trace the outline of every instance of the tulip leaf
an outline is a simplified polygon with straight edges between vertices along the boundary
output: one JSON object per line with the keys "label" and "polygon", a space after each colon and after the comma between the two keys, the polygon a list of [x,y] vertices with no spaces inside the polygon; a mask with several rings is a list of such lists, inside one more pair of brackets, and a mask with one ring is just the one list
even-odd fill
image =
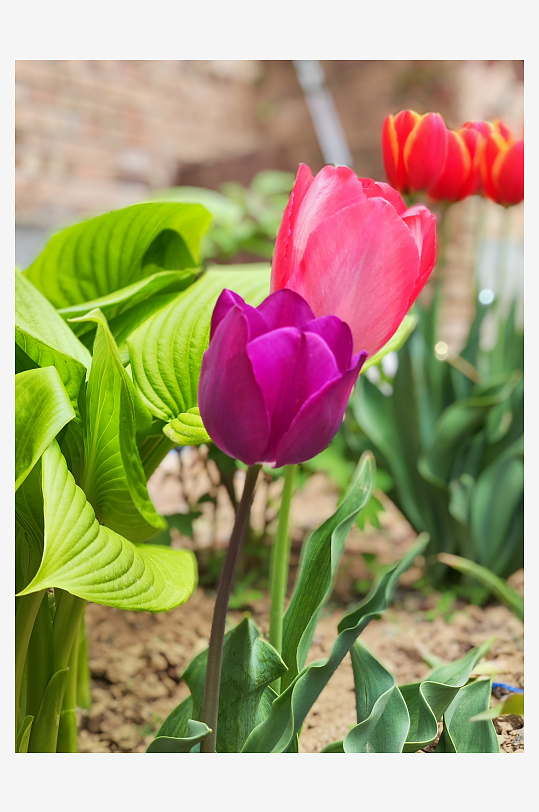
{"label": "tulip leaf", "polygon": [[501,602],[511,609],[522,622],[524,621],[524,600],[517,592],[510,587],[505,580],[500,578],[489,569],[462,557],[445,553],[440,553],[437,558],[443,563],[461,572],[474,578],[484,586]]}
{"label": "tulip leaf", "polygon": [[208,347],[212,312],[218,297],[224,288],[232,289],[253,305],[257,305],[269,294],[269,265],[259,264],[210,270],[173,301],[146,321],[127,339],[133,372],[133,380],[150,412],[156,417],[168,423],[198,405],[198,385],[203,354]]}
{"label": "tulip leaf", "polygon": [[367,358],[362,367],[360,374],[365,373],[371,366],[379,365],[383,358],[391,352],[399,350],[407,340],[415,328],[418,322],[418,316],[415,314],[407,314],[404,318],[396,332],[389,340],[377,353],[372,356]]}
{"label": "tulip leaf", "polygon": [[524,693],[510,693],[499,702],[487,709],[473,715],[468,721],[475,722],[494,719],[504,715],[515,715],[524,716]]}
{"label": "tulip leaf", "polygon": [[20,594],[28,594],[44,588],[61,588],[81,598],[105,605],[136,611],[166,611],[186,601],[195,588],[197,579],[195,557],[191,551],[131,542],[97,522],[94,511],[80,488],[76,485],[56,442],[54,440],[42,456],[42,483],[44,510],[44,549],[41,564],[33,580]]}
{"label": "tulip leaf", "polygon": [[[128,374],[122,364],[118,350],[103,314],[96,310],[80,318],[98,323],[92,364],[86,392],[85,453],[82,486],[88,500],[92,505],[101,523],[132,541],[144,541],[161,529],[166,529],[166,521],[156,513],[148,495],[145,475],[136,442],[136,395]],[[146,410],[140,402],[139,409]]]}
{"label": "tulip leaf", "polygon": [[175,203],[142,203],[104,214],[65,229],[53,236],[43,251],[24,273],[56,308],[65,308],[107,296],[162,270],[179,270],[198,267],[199,261],[199,247],[200,239],[211,219],[211,215],[200,205]]}
{"label": "tulip leaf", "polygon": [[410,719],[406,705],[393,677],[376,659],[358,639],[350,651],[353,669],[358,723],[347,735],[343,743],[343,752],[367,753],[401,753],[407,737],[410,725]]}
{"label": "tulip leaf", "polygon": [[424,681],[398,686],[406,704],[410,718],[410,727],[403,753],[415,752],[425,747],[435,739],[438,733],[438,723],[457,695],[459,691],[468,681],[475,665],[486,653],[493,642],[493,637],[479,647],[473,649],[457,662],[437,666]]}
{"label": "tulip leaf", "polygon": [[211,732],[205,723],[189,719],[187,722],[187,733],[185,737],[176,737],[160,735],[151,743],[147,749],[146,753],[189,753]]}
{"label": "tulip leaf", "polygon": [[47,299],[39,291],[23,274],[17,272],[15,276],[15,341],[20,350],[39,367],[56,367],[62,381],[71,400],[76,402],[81,385],[91,364],[91,356],[87,349],[77,338]]}
{"label": "tulip leaf", "polygon": [[47,447],[63,427],[76,416],[66,390],[55,367],[48,366],[23,372],[15,376],[15,441],[16,445],[15,460],[15,490],[19,488]]}
{"label": "tulip leaf", "polygon": [[471,721],[470,717],[476,715],[482,716],[481,712],[488,709],[491,692],[491,680],[483,680],[471,683],[461,688],[445,712],[443,718],[443,730],[437,745],[435,752],[450,753],[499,753],[499,745],[495,729],[491,720],[482,718],[475,722]]}
{"label": "tulip leaf", "polygon": [[319,616],[332,591],[337,571],[344,548],[346,538],[360,511],[368,502],[372,494],[376,479],[375,461],[371,453],[365,451],[359,462],[346,494],[336,512],[309,537],[302,552],[302,567],[283,621],[283,637],[282,656],[289,670],[282,680],[281,690],[285,689],[294,679],[305,663]]}
{"label": "tulip leaf", "polygon": [[252,731],[241,752],[285,752],[293,742],[310,709],[333,674],[359,635],[371,620],[378,619],[388,606],[398,582],[399,576],[412,565],[416,557],[424,551],[429,537],[421,536],[416,544],[400,562],[390,565],[380,572],[370,592],[365,599],[357,608],[342,619],[338,627],[339,634],[328,659],[318,661],[307,666],[300,672],[292,683],[274,700],[267,718]]}

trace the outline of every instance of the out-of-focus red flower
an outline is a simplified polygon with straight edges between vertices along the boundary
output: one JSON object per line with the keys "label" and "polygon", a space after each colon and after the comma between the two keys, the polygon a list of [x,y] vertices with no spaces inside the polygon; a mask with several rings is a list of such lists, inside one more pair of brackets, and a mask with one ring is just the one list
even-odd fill
{"label": "out-of-focus red flower", "polygon": [[431,199],[437,201],[455,202],[469,195],[473,180],[472,172],[473,168],[471,150],[475,149],[481,137],[476,131],[469,130],[464,133],[457,131],[447,130],[447,149],[445,163],[441,174],[436,182],[428,188],[428,193]]}
{"label": "out-of-focus red flower", "polygon": [[[508,130],[501,125],[486,138],[482,146],[480,154],[480,169],[484,193],[495,202],[505,206],[516,205],[524,199],[524,140],[514,140]],[[495,125],[500,125],[498,121]]]}
{"label": "out-of-focus red flower", "polygon": [[483,146],[485,142],[491,135],[496,134],[500,136],[507,142],[512,138],[509,129],[499,120],[492,122],[478,120],[466,122],[458,131],[462,138],[468,150],[471,160],[471,172],[469,180],[469,188],[464,196],[469,195],[479,194],[483,192],[483,184],[481,172],[481,158]]}
{"label": "out-of-focus red flower", "polygon": [[436,113],[419,114],[415,111],[405,110],[394,116],[389,114],[384,121],[382,132],[382,149],[384,166],[388,182],[401,193],[424,190],[435,184],[442,172],[446,157],[447,143],[447,133],[446,126],[441,116]]}

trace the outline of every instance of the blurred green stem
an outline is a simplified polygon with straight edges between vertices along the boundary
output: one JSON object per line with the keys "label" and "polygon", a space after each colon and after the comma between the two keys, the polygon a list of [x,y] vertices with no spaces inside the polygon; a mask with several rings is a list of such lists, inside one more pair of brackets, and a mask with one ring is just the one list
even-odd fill
{"label": "blurred green stem", "polygon": [[237,512],[221,575],[215,604],[208,651],[208,656],[202,716],[202,721],[210,728],[210,732],[201,743],[201,752],[210,753],[216,752],[217,729],[223,643],[228,605],[235,569],[249,520],[249,515],[260,465],[252,465],[247,471],[243,494]]}
{"label": "blurred green stem", "polygon": [[15,678],[15,686],[16,694],[15,699],[16,721],[15,738],[17,738],[18,717],[21,687],[28,646],[35,620],[43,598],[46,594],[46,590],[43,590],[20,597],[17,608],[15,622],[15,643],[16,647]]}
{"label": "blurred green stem", "polygon": [[[284,607],[288,580],[291,540],[288,529],[290,510],[296,465],[287,465],[285,472],[285,478],[281,501],[277,534],[272,551],[271,566],[271,601],[269,641],[280,655],[282,651],[283,621]],[[280,680],[276,680],[272,685],[279,692]]]}

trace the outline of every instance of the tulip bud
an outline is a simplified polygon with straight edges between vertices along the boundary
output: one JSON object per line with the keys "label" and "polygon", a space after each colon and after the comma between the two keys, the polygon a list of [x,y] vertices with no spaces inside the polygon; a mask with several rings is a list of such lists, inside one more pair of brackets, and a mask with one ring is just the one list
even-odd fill
{"label": "tulip bud", "polygon": [[278,234],[272,263],[271,290],[290,289],[300,294],[309,304],[316,317],[336,315],[351,327],[355,352],[365,349],[371,356],[379,351],[395,332],[426,282],[434,266],[436,253],[435,218],[425,206],[418,205],[408,210],[399,194],[387,184],[359,178],[347,167],[326,166],[313,178],[308,166],[301,164]]}
{"label": "tulip bud", "polygon": [[447,131],[442,117],[436,113],[421,115],[413,111],[407,110],[398,113],[395,117],[389,114],[384,121],[382,132],[382,149],[384,166],[388,182],[400,192],[405,193],[422,190],[434,185],[441,173],[445,162],[447,145]]}
{"label": "tulip bud", "polygon": [[472,162],[470,152],[465,139],[469,140],[470,146],[474,149],[479,138],[479,134],[471,130],[463,137],[462,132],[447,130],[447,150],[445,163],[441,174],[436,182],[427,190],[431,199],[438,201],[455,202],[467,196],[472,184]]}
{"label": "tulip bud", "polygon": [[480,157],[480,167],[484,191],[486,195],[497,203],[506,206],[517,204],[524,199],[524,140],[516,141],[509,135],[507,140],[501,131],[493,133],[484,141]]}
{"label": "tulip bud", "polygon": [[349,326],[334,316],[315,319],[310,306],[297,294],[289,290],[281,290],[271,295],[257,308],[252,307],[233,291],[223,290],[213,312],[209,347],[203,358],[198,393],[200,412],[204,425],[214,443],[228,455],[250,465],[261,463],[277,467],[306,461],[322,451],[335,435],[343,419],[350,394],[366,356],[365,351],[352,357],[352,336]]}

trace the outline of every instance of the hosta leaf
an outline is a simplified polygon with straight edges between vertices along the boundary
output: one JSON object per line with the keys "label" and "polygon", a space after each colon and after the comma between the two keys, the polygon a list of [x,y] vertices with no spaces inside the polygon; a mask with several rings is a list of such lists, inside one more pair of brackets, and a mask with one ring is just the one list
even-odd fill
{"label": "hosta leaf", "polygon": [[483,680],[471,683],[460,690],[445,712],[443,718],[443,731],[436,748],[435,752],[472,753],[499,753],[499,745],[495,729],[491,720],[485,719],[475,722],[471,721],[470,717],[488,709],[491,692],[491,680]]}
{"label": "hosta leaf", "polygon": [[41,488],[41,463],[39,460],[17,491],[15,497],[16,530],[15,535],[15,583],[17,592],[21,591],[35,576],[42,558],[44,530],[43,519],[43,502]]}
{"label": "hosta leaf", "polygon": [[178,445],[189,445],[196,446],[205,443],[210,443],[211,440],[203,425],[198,407],[193,407],[186,412],[181,414],[176,418],[172,420],[163,427],[164,434],[173,442]]}
{"label": "hosta leaf", "polygon": [[429,538],[422,536],[414,547],[400,562],[388,566],[378,577],[366,599],[355,610],[344,617],[338,627],[338,635],[328,659],[318,661],[305,667],[288,687],[274,701],[267,718],[252,731],[241,752],[285,752],[294,740],[310,709],[333,674],[357,638],[371,620],[378,619],[389,604],[400,576],[404,572],[412,565],[416,557],[424,551]]}
{"label": "hosta leaf", "polygon": [[179,270],[196,267],[199,263],[199,242],[211,219],[211,215],[200,205],[175,203],[142,203],[99,216],[62,230],[53,237],[25,274],[56,308],[64,308],[106,296],[152,275],[158,270]]}
{"label": "hosta leaf", "polygon": [[494,640],[490,639],[480,646],[471,650],[460,660],[436,667],[424,681],[398,686],[406,703],[410,718],[410,728],[403,752],[414,752],[425,747],[434,740],[438,732],[438,723],[462,687],[466,684],[475,665],[486,653]]}
{"label": "hosta leaf", "polygon": [[15,281],[15,333],[17,346],[39,367],[56,367],[62,381],[72,401],[76,401],[81,385],[91,364],[91,356],[85,346],[80,342],[50,303],[24,275],[16,272]]}
{"label": "hosta leaf", "polygon": [[81,598],[105,605],[136,611],[166,611],[186,601],[196,587],[196,559],[191,551],[131,542],[97,522],[94,511],[86,499],[84,492],[76,485],[55,440],[42,456],[42,484],[44,504],[44,551],[40,567],[34,579],[20,594],[28,594],[44,588],[61,588]]}
{"label": "hosta leaf", "polygon": [[144,541],[167,526],[165,520],[156,513],[148,495],[145,475],[136,442],[136,421],[132,382],[122,364],[119,353],[104,316],[96,309],[82,318],[98,323],[94,347],[93,361],[87,386],[85,416],[85,454],[82,486],[100,521],[108,527],[133,541]]}
{"label": "hosta leaf", "polygon": [[269,265],[245,265],[239,269],[233,266],[209,271],[170,304],[148,319],[127,340],[133,372],[133,379],[147,407],[155,417],[168,422],[198,405],[197,395],[202,357],[208,345],[212,312],[217,299],[224,288],[232,289],[253,305],[258,305],[269,293]]}
{"label": "hosta leaf", "polygon": [[334,581],[343,550],[345,540],[359,512],[370,499],[376,479],[375,458],[367,451],[360,459],[346,495],[336,512],[319,528],[309,538],[302,553],[302,567],[291,600],[284,617],[282,657],[289,670],[282,680],[282,691],[286,688],[304,666],[319,615],[332,590]]}
{"label": "hosta leaf", "polygon": [[15,458],[15,489],[18,489],[44,451],[63,427],[76,416],[66,390],[55,367],[49,366],[22,372],[15,376],[15,441],[16,445]]}
{"label": "hosta leaf", "polygon": [[408,734],[410,719],[406,705],[393,676],[374,657],[358,639],[351,648],[351,656],[353,669],[358,723],[347,735],[343,743],[343,752],[367,753],[401,753]]}

